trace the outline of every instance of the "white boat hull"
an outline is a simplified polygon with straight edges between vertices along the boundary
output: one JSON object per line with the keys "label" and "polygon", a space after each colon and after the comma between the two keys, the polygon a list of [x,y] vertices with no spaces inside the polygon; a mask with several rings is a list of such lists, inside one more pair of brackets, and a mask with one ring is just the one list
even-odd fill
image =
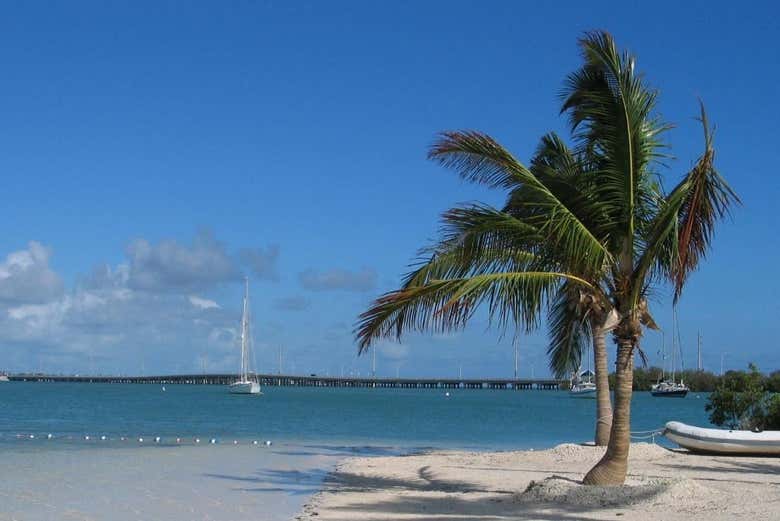
{"label": "white boat hull", "polygon": [[230,384],[229,389],[230,394],[261,394],[260,386],[258,382],[243,381],[241,382],[237,382]]}
{"label": "white boat hull", "polygon": [[5,375],[0,375],[0,382],[8,382],[11,380]]}
{"label": "white boat hull", "polygon": [[678,422],[667,422],[663,434],[666,438],[693,452],[700,452],[724,454],[763,454],[780,455],[780,431],[770,431],[756,432],[740,430],[727,430],[695,427]]}
{"label": "white boat hull", "polygon": [[595,398],[596,394],[597,388],[595,384],[590,382],[580,382],[582,383],[577,383],[572,386],[569,391],[570,396],[574,397],[583,398]]}
{"label": "white boat hull", "polygon": [[584,390],[570,390],[570,396],[577,398],[596,398],[596,389],[586,389]]}

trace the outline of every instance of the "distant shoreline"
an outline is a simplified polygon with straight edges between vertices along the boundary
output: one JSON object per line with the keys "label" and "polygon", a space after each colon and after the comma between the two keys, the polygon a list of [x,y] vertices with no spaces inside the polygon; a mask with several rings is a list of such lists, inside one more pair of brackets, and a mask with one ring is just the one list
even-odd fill
{"label": "distant shoreline", "polygon": [[[462,389],[477,390],[481,389],[500,390],[563,390],[568,381],[548,378],[544,379],[482,378],[399,378],[377,377],[344,377],[340,376],[257,374],[261,386],[351,388],[425,389]],[[24,382],[115,383],[125,384],[190,385],[227,385],[235,381],[236,374],[206,374],[139,376],[54,375],[30,373],[8,375],[11,381]]]}

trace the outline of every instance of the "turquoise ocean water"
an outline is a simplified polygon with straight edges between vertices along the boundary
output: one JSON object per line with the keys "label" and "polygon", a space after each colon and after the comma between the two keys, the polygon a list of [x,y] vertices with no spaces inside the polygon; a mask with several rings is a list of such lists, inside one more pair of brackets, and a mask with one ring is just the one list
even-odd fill
{"label": "turquoise ocean water", "polygon": [[[574,398],[562,391],[516,391],[454,390],[448,398],[442,390],[291,388],[266,387],[262,396],[231,396],[223,386],[168,385],[165,392],[159,385],[40,383],[11,383],[0,385],[0,450],[18,448],[23,444],[28,448],[61,445],[87,447],[99,445],[100,437],[105,435],[107,443],[118,442],[119,438],[160,437],[162,443],[171,443],[178,437],[187,443],[196,437],[206,440],[214,438],[220,443],[231,441],[270,440],[277,443],[359,447],[396,447],[404,450],[422,448],[510,449],[550,447],[563,442],[584,442],[592,439],[595,414],[595,400]],[[647,393],[635,393],[632,409],[632,431],[646,431],[662,427],[666,421],[676,420],[699,425],[709,425],[704,408],[706,395],[694,393],[683,399],[653,398]]]}

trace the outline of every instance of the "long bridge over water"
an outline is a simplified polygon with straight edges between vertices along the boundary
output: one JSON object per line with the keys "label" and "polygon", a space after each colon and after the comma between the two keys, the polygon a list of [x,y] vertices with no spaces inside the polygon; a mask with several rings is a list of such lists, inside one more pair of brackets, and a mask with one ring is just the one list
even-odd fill
{"label": "long bridge over water", "polygon": [[[360,377],[347,377],[257,374],[260,385],[267,386],[355,388],[443,389],[543,390],[556,390],[565,388],[565,382],[553,379],[518,379],[408,378]],[[41,382],[119,383],[130,384],[152,384],[227,385],[235,381],[236,374],[200,374],[178,375],[140,376],[49,375],[48,374],[19,374],[9,375],[10,381]]]}

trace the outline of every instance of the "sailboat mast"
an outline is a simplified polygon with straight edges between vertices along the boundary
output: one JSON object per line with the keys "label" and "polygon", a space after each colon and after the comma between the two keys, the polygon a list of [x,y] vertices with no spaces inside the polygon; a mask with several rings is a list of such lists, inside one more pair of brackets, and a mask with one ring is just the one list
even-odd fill
{"label": "sailboat mast", "polygon": [[697,338],[697,369],[700,373],[703,369],[702,362],[701,337],[701,333],[702,332],[698,331]]}
{"label": "sailboat mast", "polygon": [[661,381],[665,380],[666,366],[666,362],[665,339],[665,334],[663,330],[661,331],[662,337],[661,355],[662,357],[662,370]]}
{"label": "sailboat mast", "polygon": [[241,381],[248,381],[247,354],[248,328],[248,318],[247,314],[248,308],[248,297],[249,293],[248,286],[248,277],[245,277],[245,294],[243,302],[242,318],[241,341]]}
{"label": "sailboat mast", "polygon": [[677,318],[676,307],[673,306],[673,315],[672,334],[671,367],[671,379],[674,383],[675,379],[675,369],[676,357],[676,339],[675,335]]}

